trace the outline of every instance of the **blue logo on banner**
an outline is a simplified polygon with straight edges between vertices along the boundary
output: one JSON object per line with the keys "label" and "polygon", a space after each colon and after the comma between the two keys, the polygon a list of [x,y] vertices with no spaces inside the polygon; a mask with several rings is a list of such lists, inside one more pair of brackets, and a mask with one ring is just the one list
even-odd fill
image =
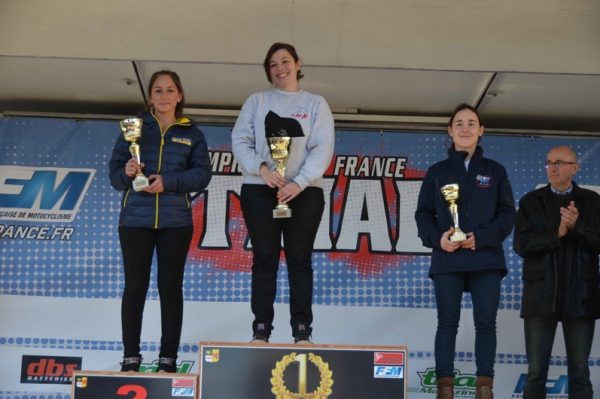
{"label": "blue logo on banner", "polygon": [[403,378],[403,366],[374,366],[374,378]]}
{"label": "blue logo on banner", "polygon": [[172,396],[194,396],[195,394],[195,388],[172,388]]}
{"label": "blue logo on banner", "polygon": [[[568,383],[568,375],[561,375],[557,378],[552,378],[548,377],[546,385],[546,394],[548,395],[569,394]],[[521,374],[519,380],[515,389],[514,394],[522,394],[526,380],[527,374]],[[515,395],[512,396],[515,397]]]}
{"label": "blue logo on banner", "polygon": [[72,221],[95,173],[94,169],[41,168],[8,166],[0,166],[0,217],[11,220],[32,221],[37,221],[41,220],[59,222]]}

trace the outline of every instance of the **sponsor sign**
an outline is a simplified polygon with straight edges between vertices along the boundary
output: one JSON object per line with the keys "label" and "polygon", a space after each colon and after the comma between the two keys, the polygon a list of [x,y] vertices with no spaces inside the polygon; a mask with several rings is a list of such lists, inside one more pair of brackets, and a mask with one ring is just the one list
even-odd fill
{"label": "sponsor sign", "polygon": [[375,352],[374,357],[374,364],[387,365],[404,365],[404,353],[377,352]]}
{"label": "sponsor sign", "polygon": [[21,383],[36,384],[72,384],[72,379],[73,371],[82,369],[82,357],[44,356],[23,355],[21,369]]}
{"label": "sponsor sign", "polygon": [[374,366],[374,378],[404,378],[403,366]]}
{"label": "sponsor sign", "polygon": [[[568,382],[568,375],[548,375],[546,386],[546,398],[557,399],[567,399],[569,395]],[[513,393],[512,398],[523,398],[523,393],[524,387],[526,380],[527,374],[523,373],[520,376],[516,386]]]}
{"label": "sponsor sign", "polygon": [[195,380],[189,379],[173,379],[172,382],[172,386],[175,387],[195,387]]}
{"label": "sponsor sign", "polygon": [[193,388],[172,388],[172,396],[177,397],[181,396],[182,397],[189,396],[194,397],[195,395],[195,389]]}
{"label": "sponsor sign", "polygon": [[[473,374],[463,374],[460,370],[456,369],[454,371],[454,384],[455,388],[454,393],[454,397],[473,397],[475,394],[477,376]],[[417,372],[421,383],[421,387],[417,389],[411,388],[411,392],[437,394],[437,379],[435,373],[435,368],[428,368],[423,372]]]}
{"label": "sponsor sign", "polygon": [[[156,372],[156,370],[159,364],[159,358],[150,363],[143,363],[141,364],[139,372],[146,373],[152,373]],[[195,362],[193,361],[181,361],[179,365],[176,365],[177,373],[182,374],[188,374],[192,368]]]}
{"label": "sponsor sign", "polygon": [[96,171],[95,169],[28,167],[5,165],[0,165],[0,219],[33,222],[55,223],[60,222],[72,222],[75,218],[77,213]]}

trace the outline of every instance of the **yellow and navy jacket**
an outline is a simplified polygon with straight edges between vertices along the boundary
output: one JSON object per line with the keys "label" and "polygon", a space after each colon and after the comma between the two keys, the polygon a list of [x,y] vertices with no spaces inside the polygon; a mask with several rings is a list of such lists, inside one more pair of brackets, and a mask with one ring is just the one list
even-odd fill
{"label": "yellow and navy jacket", "polygon": [[202,192],[211,180],[211,164],[204,135],[190,119],[179,118],[176,123],[162,130],[156,117],[149,112],[139,116],[143,119],[142,136],[136,141],[140,146],[141,161],[144,165],[143,172],[146,177],[157,174],[161,175],[165,192],[154,194],[133,190],[132,179],[125,174],[125,165],[132,156],[129,150],[130,143],[125,140],[121,133],[118,138],[113,150],[109,166],[110,179],[112,187],[123,192],[122,203],[119,224],[124,226],[152,228],[156,229],[189,226],[193,224],[190,200],[190,193]]}

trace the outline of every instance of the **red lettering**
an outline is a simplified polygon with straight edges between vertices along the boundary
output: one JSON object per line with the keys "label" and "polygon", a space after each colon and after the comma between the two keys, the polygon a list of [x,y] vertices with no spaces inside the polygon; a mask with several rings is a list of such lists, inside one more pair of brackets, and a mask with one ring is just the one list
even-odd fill
{"label": "red lettering", "polygon": [[76,364],[69,364],[65,366],[65,371],[64,376],[68,377],[72,377],[74,369],[75,371],[78,365]]}
{"label": "red lettering", "polygon": [[43,359],[38,363],[32,363],[28,366],[27,373],[30,376],[43,376],[46,368],[47,359]]}
{"label": "red lettering", "polygon": [[64,366],[61,364],[57,364],[54,359],[50,359],[47,366],[46,371],[46,375],[55,377],[60,376],[63,374]]}

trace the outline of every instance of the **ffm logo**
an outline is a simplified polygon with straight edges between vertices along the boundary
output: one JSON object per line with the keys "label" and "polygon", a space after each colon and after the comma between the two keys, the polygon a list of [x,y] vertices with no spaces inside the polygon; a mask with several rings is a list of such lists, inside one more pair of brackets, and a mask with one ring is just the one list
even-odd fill
{"label": "ffm logo", "polygon": [[374,366],[374,378],[404,378],[403,366]]}
{"label": "ffm logo", "polygon": [[96,169],[47,168],[11,166],[7,165],[0,165],[0,219],[24,221],[67,222],[73,221],[95,174]]}
{"label": "ffm logo", "polygon": [[[567,394],[569,393],[568,384],[568,375],[551,376],[549,375],[546,382],[546,395],[556,395]],[[521,374],[514,391],[513,398],[518,398],[522,397],[523,392],[525,383],[526,382],[527,374]]]}

